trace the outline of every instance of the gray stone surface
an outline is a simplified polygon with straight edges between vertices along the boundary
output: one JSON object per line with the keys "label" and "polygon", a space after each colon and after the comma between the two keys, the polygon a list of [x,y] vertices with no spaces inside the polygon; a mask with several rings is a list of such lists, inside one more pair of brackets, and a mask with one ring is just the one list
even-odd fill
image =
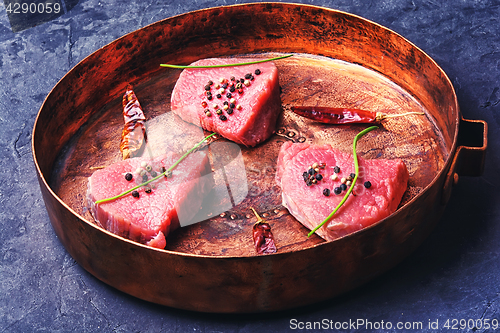
{"label": "gray stone surface", "polygon": [[[122,293],[100,282],[81,268],[67,253],[54,234],[41,197],[31,154],[31,132],[38,110],[49,91],[67,71],[91,53],[122,35],[164,18],[202,8],[246,2],[234,0],[161,1],[81,0],[71,10],[52,21],[16,33],[12,32],[5,7],[0,5],[0,176],[2,180],[0,191],[0,332],[274,332],[291,331],[290,320],[294,318],[302,322],[328,320],[343,322],[360,319],[376,322],[422,322],[426,332],[430,321],[438,320],[441,328],[447,319],[500,320],[500,212],[498,187],[500,183],[499,152],[500,98],[500,0],[465,0],[457,1],[417,0],[345,1],[309,0],[300,2],[343,10],[377,22],[401,34],[429,54],[445,71],[455,86],[464,118],[487,120],[490,130],[488,154],[484,176],[476,178],[463,177],[455,189],[442,221],[426,242],[401,264],[374,281],[344,296],[311,306],[284,312],[260,315],[210,315],[178,310],[147,303]],[[350,328],[341,331],[364,331]]]}

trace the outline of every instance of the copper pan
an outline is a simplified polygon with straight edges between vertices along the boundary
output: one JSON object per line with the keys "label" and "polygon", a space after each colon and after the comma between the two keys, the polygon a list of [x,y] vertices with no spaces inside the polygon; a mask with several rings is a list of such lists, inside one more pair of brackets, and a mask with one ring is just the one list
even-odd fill
{"label": "copper pan", "polygon": [[[41,107],[33,131],[33,154],[41,190],[52,225],[62,244],[80,265],[100,280],[126,293],[148,301],[173,307],[206,312],[257,312],[281,310],[309,304],[333,297],[363,284],[391,268],[419,246],[439,220],[459,175],[477,176],[482,173],[487,140],[487,123],[462,119],[455,93],[449,79],[433,60],[401,36],[381,26],[351,14],[314,6],[280,3],[258,3],[200,10],[163,20],[126,35],[93,53],[68,72],[52,90]],[[86,178],[93,172],[88,167],[112,163],[119,158],[119,134],[122,127],[119,102],[127,84],[132,83],[149,119],[169,113],[169,96],[180,70],[159,68],[160,63],[186,64],[201,58],[240,55],[266,56],[293,53],[294,57],[278,61],[283,109],[275,135],[257,148],[243,148],[220,163],[224,166],[241,156],[250,188],[242,202],[197,224],[181,229],[169,236],[166,250],[153,249],[109,233],[96,226],[85,208]],[[307,231],[281,206],[279,189],[273,183],[277,150],[284,141],[329,142],[350,152],[353,137],[363,126],[329,127],[298,118],[290,112],[289,106],[295,104],[342,106],[392,110],[410,108],[425,111],[425,116],[388,120],[376,133],[371,132],[359,143],[358,152],[366,158],[401,157],[410,169],[410,186],[399,209],[394,214],[370,227],[332,242],[326,242],[316,236],[306,238]],[[250,230],[255,218],[249,214],[251,205],[271,223],[277,240],[278,253],[264,256],[254,255]]]}

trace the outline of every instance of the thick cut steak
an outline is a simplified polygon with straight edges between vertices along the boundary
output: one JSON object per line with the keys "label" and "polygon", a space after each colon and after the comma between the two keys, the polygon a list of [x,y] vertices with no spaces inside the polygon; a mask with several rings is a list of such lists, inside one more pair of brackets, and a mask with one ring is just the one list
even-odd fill
{"label": "thick cut steak", "polygon": [[[344,197],[346,189],[339,194],[335,194],[335,188],[340,187],[342,178],[348,178],[354,171],[353,156],[334,149],[329,145],[312,145],[304,143],[297,143],[285,142],[282,146],[278,157],[276,179],[282,190],[282,202],[292,215],[307,228],[312,229],[321,223],[335,208]],[[353,192],[329,222],[315,232],[326,240],[333,240],[366,227],[388,216],[396,211],[406,189],[409,176],[407,169],[403,161],[398,159],[390,160],[376,159],[366,160],[358,156],[359,166],[359,176]],[[318,172],[309,171],[316,162],[318,166]],[[310,180],[318,174],[321,174],[314,182]],[[335,167],[340,169],[340,173],[335,173]],[[338,177],[335,181],[331,178],[334,174]],[[364,182],[369,182],[369,188],[364,186]]]}
{"label": "thick cut steak", "polygon": [[[199,210],[205,195],[212,189],[213,181],[210,171],[207,155],[204,151],[198,151],[187,156],[173,171],[170,178],[163,177],[137,190],[135,196],[131,193],[114,200],[97,204],[97,200],[113,197],[149,179],[162,172],[162,168],[167,169],[179,159],[180,155],[172,152],[152,160],[144,157],[124,160],[97,171],[89,178],[87,195],[92,214],[97,223],[107,230],[116,234],[135,241],[155,247],[164,248],[166,244],[165,237],[177,227],[188,225]],[[126,179],[127,172],[133,175],[131,180]]]}
{"label": "thick cut steak", "polygon": [[[262,142],[274,133],[277,119],[281,109],[280,92],[278,76],[278,70],[272,61],[258,64],[218,68],[188,69],[183,70],[173,90],[171,98],[171,110],[185,121],[198,125],[209,131],[215,131],[230,140],[248,146],[254,146]],[[215,65],[233,63],[249,62],[253,59],[229,58],[215,58],[196,61],[192,65]]]}

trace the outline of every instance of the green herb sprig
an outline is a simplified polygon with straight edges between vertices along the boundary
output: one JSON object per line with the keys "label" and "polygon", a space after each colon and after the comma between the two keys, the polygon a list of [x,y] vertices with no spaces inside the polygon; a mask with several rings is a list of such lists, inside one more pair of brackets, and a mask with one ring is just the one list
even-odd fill
{"label": "green herb sprig", "polygon": [[184,159],[195,150],[202,144],[211,137],[217,134],[214,132],[206,137],[195,145],[189,150],[181,157],[171,166],[167,170],[155,177],[126,191],[119,194],[113,197],[97,200],[94,204],[99,204],[105,202],[111,201],[122,197],[132,192],[137,189],[150,183],[160,178],[169,173]]}
{"label": "green herb sprig", "polygon": [[356,145],[358,140],[364,135],[369,132],[378,128],[378,126],[371,126],[358,133],[355,138],[353,142],[353,153],[355,172],[355,176],[350,187],[349,188],[341,202],[337,206],[328,217],[324,220],[317,226],[308,233],[308,237],[312,236],[316,230],[320,228],[331,219],[344,203],[352,192],[356,183],[358,176],[359,170],[359,166],[356,151]]}
{"label": "green herb sprig", "polygon": [[288,54],[290,55],[285,55],[283,56],[265,59],[248,62],[239,63],[231,64],[207,65],[198,65],[200,66],[194,65],[180,65],[164,64],[160,64],[161,67],[166,67],[170,68],[183,69],[205,68],[214,68],[231,67],[249,65],[255,64],[272,61],[278,60],[286,58],[293,56],[293,54]]}

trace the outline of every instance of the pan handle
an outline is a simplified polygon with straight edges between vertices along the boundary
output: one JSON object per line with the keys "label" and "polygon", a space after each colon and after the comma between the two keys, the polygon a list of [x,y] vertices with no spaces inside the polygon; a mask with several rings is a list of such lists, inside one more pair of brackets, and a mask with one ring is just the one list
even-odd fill
{"label": "pan handle", "polygon": [[458,140],[458,146],[444,184],[442,198],[442,204],[446,205],[451,196],[452,187],[458,183],[459,176],[479,176],[483,174],[487,143],[487,122],[480,120],[469,120],[461,118],[459,127]]}

